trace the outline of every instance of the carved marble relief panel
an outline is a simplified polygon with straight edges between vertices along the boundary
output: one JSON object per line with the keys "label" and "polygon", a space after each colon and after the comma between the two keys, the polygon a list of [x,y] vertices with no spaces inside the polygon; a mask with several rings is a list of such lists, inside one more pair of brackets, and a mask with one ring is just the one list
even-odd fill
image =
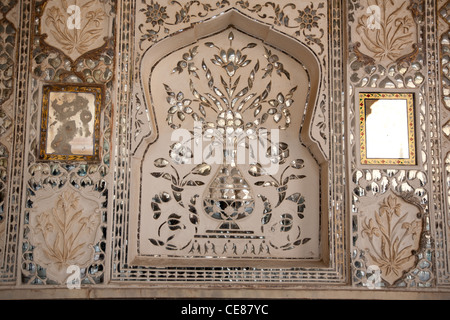
{"label": "carved marble relief panel", "polygon": [[423,226],[423,217],[420,206],[416,206],[407,202],[403,199],[395,194],[388,193],[375,202],[368,198],[361,199],[361,208],[359,214],[359,224],[358,229],[360,233],[359,246],[367,252],[367,265],[375,266],[379,269],[383,279],[387,284],[392,285],[403,276],[404,271],[409,269],[415,266],[416,262],[415,254],[419,248]]}
{"label": "carved marble relief panel", "polygon": [[67,269],[72,265],[84,270],[94,262],[95,256],[98,260],[99,254],[95,252],[95,245],[100,241],[101,205],[100,200],[87,196],[89,189],[84,189],[82,194],[74,188],[66,187],[56,192],[51,188],[42,191],[40,196],[35,203],[35,209],[31,210],[29,217],[29,228],[30,245],[34,247],[33,254],[33,261],[43,269],[39,273],[59,283],[64,283],[68,275]]}
{"label": "carved marble relief panel", "polygon": [[[30,86],[31,98],[28,112],[27,159],[26,172],[24,176],[26,189],[21,252],[21,281],[26,284],[64,284],[68,276],[67,269],[71,264],[81,268],[81,284],[103,283],[105,277],[106,231],[111,133],[112,96],[114,65],[114,35],[115,3],[107,1],[34,1],[33,49]],[[41,131],[43,105],[44,87],[60,88],[64,91],[70,91],[74,88],[96,88],[103,93],[95,104],[95,112],[78,113],[75,99],[66,99],[65,107],[69,110],[64,116],[69,120],[76,113],[83,136],[88,132],[96,136],[90,143],[95,144],[97,156],[88,161],[82,157],[76,162],[71,161],[70,157],[50,158],[43,163],[39,157],[40,145],[46,138]],[[48,119],[61,119],[60,115],[54,112]],[[96,126],[90,129],[82,125],[94,122]],[[49,128],[55,125],[54,121],[48,124]]]}
{"label": "carved marble relief panel", "polygon": [[107,45],[108,38],[111,34],[112,22],[110,18],[110,12],[111,8],[109,3],[97,1],[85,0],[73,2],[67,1],[54,1],[47,1],[43,8],[39,32],[41,36],[42,43],[59,50],[72,61],[76,61],[80,57],[89,52]]}
{"label": "carved marble relief panel", "polygon": [[[425,38],[433,33],[424,33],[425,1],[351,1],[348,6],[350,19],[349,38],[350,51],[348,64],[349,82],[349,105],[348,112],[350,177],[349,191],[351,195],[352,227],[352,246],[353,284],[357,286],[367,286],[371,282],[377,269],[378,287],[404,286],[431,287],[435,279],[432,272],[433,258],[430,216],[441,203],[439,192],[432,192],[430,179],[437,159],[427,153],[440,142],[436,141],[428,145],[428,119],[435,116],[437,109],[435,103],[436,93],[426,80],[426,76],[432,65],[427,57],[434,53],[432,47],[426,44],[433,40]],[[404,93],[408,90],[417,90],[418,96],[414,104],[417,112],[416,124],[420,129],[415,135],[418,160],[418,167],[387,166],[365,167],[358,161],[360,128],[358,103],[355,94],[365,88],[374,92]]]}

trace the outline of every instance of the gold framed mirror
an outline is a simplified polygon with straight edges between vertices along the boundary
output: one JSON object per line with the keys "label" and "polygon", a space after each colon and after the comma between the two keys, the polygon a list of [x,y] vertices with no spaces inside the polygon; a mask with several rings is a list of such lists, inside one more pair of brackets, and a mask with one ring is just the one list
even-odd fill
{"label": "gold framed mirror", "polygon": [[363,165],[393,165],[412,166],[417,165],[416,146],[416,121],[414,101],[414,92],[359,92],[358,98],[360,128],[359,132],[360,144],[360,163]]}

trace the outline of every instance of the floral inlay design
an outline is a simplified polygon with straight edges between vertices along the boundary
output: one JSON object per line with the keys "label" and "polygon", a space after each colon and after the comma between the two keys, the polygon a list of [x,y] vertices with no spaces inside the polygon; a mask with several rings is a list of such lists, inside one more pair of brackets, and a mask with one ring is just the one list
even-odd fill
{"label": "floral inlay design", "polygon": [[[287,256],[291,259],[318,259],[320,252],[318,236],[320,216],[311,213],[320,211],[319,199],[311,195],[320,189],[319,178],[305,169],[317,165],[309,150],[303,149],[297,137],[303,122],[302,118],[293,116],[294,112],[306,113],[309,85],[308,71],[302,63],[272,46],[233,27],[228,28],[172,53],[155,64],[149,73],[149,84],[160,138],[155,141],[154,150],[145,156],[141,166],[140,203],[138,226],[141,230],[137,240],[136,255],[145,259],[160,256],[202,258],[211,255],[216,258],[235,258],[268,259]],[[170,135],[185,133],[182,140],[168,140]],[[196,162],[200,149],[202,163]],[[239,158],[244,154],[246,159]]]}
{"label": "floral inlay design", "polygon": [[[277,26],[284,27],[295,30],[294,34],[297,36],[303,36],[309,45],[317,45],[321,50],[321,55],[324,50],[324,45],[321,40],[324,35],[324,30],[319,26],[319,21],[325,17],[324,10],[326,5],[322,2],[317,4],[311,3],[302,9],[297,8],[297,4],[291,3],[281,5],[274,2],[268,2],[251,5],[248,1],[238,0],[233,4],[238,8],[246,10],[257,15],[259,18],[267,20]],[[145,3],[145,7],[138,10],[145,15],[145,23],[139,24],[138,28],[142,35],[140,39],[140,45],[148,41],[157,41],[161,32],[168,34],[170,32],[169,28],[176,25],[193,21],[197,18],[205,18],[209,13],[232,5],[232,2],[225,0],[218,1],[214,4],[202,3],[194,0],[183,3],[176,1],[170,1],[167,7],[154,0]],[[320,36],[318,37],[315,29],[319,32]],[[296,11],[297,15],[291,14]]]}
{"label": "floral inlay design", "polygon": [[[139,194],[135,194],[137,201],[131,210],[136,213],[134,224],[140,231],[136,238],[131,257],[136,257],[136,262],[153,261],[158,257],[210,264],[214,259],[225,258],[229,264],[236,259],[266,259],[274,264],[279,257],[298,261],[321,259],[320,232],[321,209],[318,195],[321,187],[319,173],[321,169],[310,150],[300,143],[299,134],[306,120],[293,114],[310,114],[309,96],[312,85],[309,68],[302,61],[278,49],[274,44],[265,42],[231,26],[163,56],[144,70],[142,86],[149,88],[150,98],[147,102],[152,107],[158,135],[150,145],[143,144],[136,152],[140,161]],[[183,132],[183,139],[174,138]],[[153,47],[146,52],[150,58]]]}
{"label": "floral inlay design", "polygon": [[418,249],[420,237],[422,230],[422,223],[420,214],[411,217],[411,212],[405,208],[405,202],[398,197],[393,195],[389,195],[382,200],[377,211],[374,212],[374,217],[370,218],[366,217],[362,224],[362,228],[361,233],[362,237],[368,240],[368,245],[367,252],[372,264],[378,266],[381,271],[382,278],[390,284],[402,277],[403,273],[413,266],[415,261],[415,256],[414,252]]}
{"label": "floral inlay design", "polygon": [[[72,191],[65,191],[52,197],[53,203],[47,199],[47,208],[33,216],[32,238],[32,242],[35,247],[34,252],[34,256],[37,263],[47,269],[47,274],[51,279],[62,283],[68,275],[66,272],[68,266],[73,265],[81,267],[86,267],[92,262],[94,250],[93,245],[97,242],[98,228],[100,224],[100,211],[96,203],[82,198],[77,194]],[[44,207],[42,199],[41,206],[36,206],[37,208]]]}
{"label": "floral inlay design", "polygon": [[89,0],[84,0],[73,2],[65,0],[61,1],[53,0],[49,0],[45,7],[42,17],[40,27],[42,37],[47,44],[61,51],[73,61],[87,53],[104,46],[109,35],[110,24],[108,15],[109,10],[107,5],[97,1]]}

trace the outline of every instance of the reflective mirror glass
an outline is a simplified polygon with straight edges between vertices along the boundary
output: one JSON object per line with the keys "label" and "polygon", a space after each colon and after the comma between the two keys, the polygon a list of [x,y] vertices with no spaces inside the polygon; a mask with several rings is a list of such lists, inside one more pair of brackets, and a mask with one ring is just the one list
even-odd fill
{"label": "reflective mirror glass", "polygon": [[360,130],[361,164],[383,164],[412,165],[416,164],[415,140],[414,97],[412,93],[360,93],[359,97],[360,101],[359,105],[360,111]]}

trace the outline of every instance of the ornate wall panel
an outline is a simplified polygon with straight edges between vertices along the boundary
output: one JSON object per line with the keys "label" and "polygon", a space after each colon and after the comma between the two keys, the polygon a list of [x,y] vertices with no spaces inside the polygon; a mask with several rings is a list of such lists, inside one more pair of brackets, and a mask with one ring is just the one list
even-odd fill
{"label": "ornate wall panel", "polygon": [[17,94],[23,90],[24,80],[27,76],[27,49],[18,49],[28,42],[27,26],[22,26],[20,15],[29,15],[29,6],[22,6],[16,1],[2,2],[1,19],[1,47],[0,52],[1,66],[0,121],[0,157],[1,161],[0,204],[0,251],[1,279],[8,284],[15,281],[17,260],[19,222],[21,207],[20,195],[21,175],[21,164],[23,160],[24,122],[23,118],[25,109],[24,105],[25,97]]}
{"label": "ornate wall panel", "polygon": [[[114,66],[114,34],[111,29],[115,18],[115,3],[90,1],[73,3],[49,0],[34,3],[34,19],[32,44],[33,50],[30,84],[31,88],[27,142],[27,164],[25,174],[25,201],[23,221],[21,263],[21,282],[32,284],[65,284],[68,275],[67,270],[71,265],[79,266],[81,275],[81,283],[100,283],[104,281],[106,241],[107,201],[109,192],[108,181],[111,133],[112,93]],[[42,112],[43,85],[56,84],[62,87],[67,86],[96,84],[104,87],[105,96],[99,117],[100,125],[100,160],[88,162],[84,161],[40,161],[38,156],[40,141],[47,138],[40,132]],[[78,121],[84,122],[82,117],[93,117],[92,113],[85,114],[69,107],[69,109],[61,109],[56,116],[56,120],[66,121],[64,125]],[[80,17],[80,25],[71,26],[69,22],[78,9]],[[65,101],[51,100],[50,104],[62,107],[73,99],[68,95]]]}
{"label": "ornate wall panel", "polygon": [[[236,288],[252,291],[255,296],[268,295],[278,288],[280,296],[314,291],[319,296],[337,292],[357,299],[362,293],[382,298],[393,291],[409,298],[433,293],[434,297],[449,297],[450,250],[448,237],[450,230],[450,83],[449,68],[450,2],[442,0],[257,1],[229,0],[182,1],[162,0],[4,0],[0,2],[0,297],[31,297],[37,290],[47,297],[87,297],[161,294],[151,289],[165,287],[167,296],[198,295],[206,288],[223,297]],[[407,117],[409,164],[391,159],[368,164],[361,161],[361,153],[369,144],[364,125],[375,108],[360,101],[360,92],[370,97],[406,93],[414,98]],[[82,290],[69,290],[75,275]],[[98,88],[99,95],[95,102],[88,88]],[[87,157],[90,146],[98,152]]]}
{"label": "ornate wall panel", "polygon": [[450,264],[450,255],[447,248],[447,252],[445,252],[446,245],[445,245],[449,232],[449,224],[450,186],[450,169],[449,165],[450,161],[449,128],[450,119],[448,98],[449,96],[449,76],[448,71],[450,24],[449,16],[450,12],[450,2],[440,1],[438,4],[438,34],[439,40],[440,66],[440,80],[441,98],[439,102],[441,106],[440,111],[442,131],[440,133],[442,143],[441,152],[441,159],[443,179],[443,189],[442,191],[444,200],[442,210],[443,214],[438,216],[438,223],[436,226],[440,232],[441,237],[437,240],[439,244],[437,247],[439,251],[437,264],[438,268],[438,282],[448,284],[449,280],[448,272]]}
{"label": "ornate wall panel", "polygon": [[[329,176],[326,167],[339,161],[336,172],[342,172],[343,161],[337,160],[343,153],[343,147],[336,143],[337,151],[329,151],[328,95],[337,83],[329,84],[326,76],[329,56],[327,39],[329,19],[339,17],[339,3],[326,5],[322,2],[251,5],[242,1],[205,3],[152,2],[136,4],[136,15],[133,60],[124,55],[127,70],[132,70],[133,91],[123,98],[133,99],[131,113],[118,113],[118,120],[130,114],[132,144],[125,146],[119,135],[119,150],[127,150],[131,146],[131,178],[131,192],[119,191],[116,201],[122,205],[116,213],[115,233],[125,235],[114,244],[113,264],[118,266],[112,274],[112,280],[133,278],[137,281],[167,281],[172,280],[213,282],[225,279],[238,282],[273,282],[289,275],[289,282],[342,282],[345,278],[345,258],[341,253],[345,245],[341,234],[344,218],[338,206],[327,212],[331,201],[343,203],[343,188],[327,188]],[[174,144],[167,141],[172,131],[181,127],[192,131],[194,120],[200,123],[200,134],[208,135],[208,128],[225,131],[256,130],[266,121],[284,130],[289,124],[296,133],[300,131],[303,150],[284,142],[277,152],[287,180],[279,174],[267,175],[260,164],[241,166],[220,167],[201,162],[195,165],[176,166],[189,161],[191,151],[187,146]],[[293,263],[280,269],[269,269],[271,276],[261,277],[268,270],[259,268],[262,260],[268,267],[285,259],[316,260],[315,267]],[[227,268],[207,269],[215,263],[213,257],[228,257]],[[304,105],[308,97],[308,109],[288,109],[295,100]],[[224,188],[227,174],[238,184]],[[124,255],[122,245],[129,237],[128,255]],[[120,160],[117,172],[128,172],[127,168]],[[337,122],[337,136],[343,136],[342,123]],[[171,273],[160,268],[161,264],[172,264]],[[165,189],[152,189],[156,185],[164,185],[163,181],[170,182]],[[303,179],[309,180],[309,190],[301,188]],[[187,274],[185,265],[199,264]],[[338,71],[340,54],[333,56]],[[332,179],[343,179],[342,173]],[[308,278],[307,274],[315,274],[314,279]],[[278,191],[270,195],[270,188]],[[130,69],[129,61],[135,62]],[[331,152],[335,158],[329,160]]]}
{"label": "ornate wall panel", "polygon": [[[436,64],[438,53],[436,28],[433,16],[438,12],[433,2],[423,1],[350,1],[349,14],[351,21],[349,32],[350,53],[348,70],[350,83],[348,115],[350,160],[351,164],[349,174],[352,180],[348,190],[351,194],[352,220],[353,285],[364,286],[374,274],[371,265],[381,269],[380,286],[391,287],[396,286],[429,287],[446,277],[444,270],[437,279],[433,268],[445,270],[447,252],[433,250],[435,244],[437,249],[446,242],[445,237],[447,231],[443,193],[439,119],[441,102],[439,98],[438,71],[440,67]],[[415,91],[419,96],[415,104],[419,112],[420,132],[416,134],[417,147],[421,150],[418,154],[421,158],[412,168],[397,166],[388,166],[384,169],[365,166],[358,162],[356,156],[360,145],[355,142],[359,135],[358,102],[355,98],[356,92],[366,88],[383,92],[387,90],[396,92]],[[406,212],[402,209],[407,202],[417,207]],[[376,248],[375,239],[383,241]],[[376,205],[372,210],[369,201]],[[391,50],[388,46],[395,46],[396,50]],[[390,229],[385,226],[389,219]]]}

